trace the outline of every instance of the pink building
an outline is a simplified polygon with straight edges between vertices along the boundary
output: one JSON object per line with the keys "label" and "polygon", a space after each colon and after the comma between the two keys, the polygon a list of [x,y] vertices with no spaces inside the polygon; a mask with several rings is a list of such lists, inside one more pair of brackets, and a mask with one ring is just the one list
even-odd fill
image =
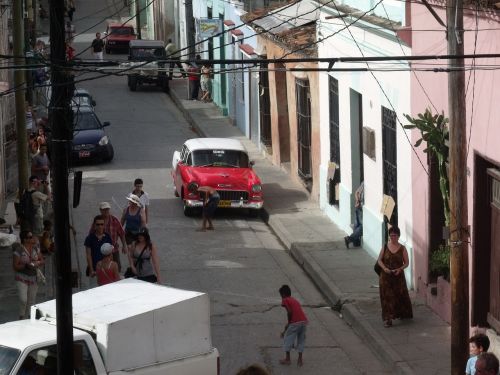
{"label": "pink building", "polygon": [[[468,147],[467,170],[468,214],[471,231],[469,250],[470,287],[470,321],[472,327],[489,327],[488,335],[493,338],[496,352],[500,350],[499,334],[500,328],[500,58],[465,60],[466,67],[475,64],[475,69],[466,70],[467,135]],[[442,236],[443,223],[439,189],[435,170],[422,150],[422,146],[416,150],[430,175],[426,173],[415,155],[412,162],[414,187],[413,204],[414,283],[419,294],[426,299],[427,303],[446,320],[450,321],[450,305],[449,286],[442,279],[436,284],[429,274],[429,257],[431,252],[436,249]],[[464,21],[464,44],[465,54],[500,54],[500,10],[490,0],[489,6],[476,9],[476,2],[465,2]],[[422,67],[446,68],[447,61],[442,60],[415,62],[411,66],[416,70],[412,77],[411,105],[413,117],[429,108],[435,113],[443,112],[448,118],[448,75],[444,72],[435,73],[418,71]],[[418,2],[411,2],[411,33],[412,55],[447,55],[446,29],[434,18],[426,7]],[[437,14],[446,23],[445,0],[429,1]],[[420,136],[420,132],[414,131],[411,139],[415,142]]]}

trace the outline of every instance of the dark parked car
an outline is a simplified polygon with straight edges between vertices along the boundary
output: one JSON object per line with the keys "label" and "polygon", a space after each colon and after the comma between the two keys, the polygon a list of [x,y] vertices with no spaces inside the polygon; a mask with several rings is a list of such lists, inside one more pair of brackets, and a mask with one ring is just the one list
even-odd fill
{"label": "dark parked car", "polygon": [[96,107],[96,102],[93,98],[91,94],[86,89],[78,88],[79,89],[75,89],[72,100],[72,105],[81,106],[87,105],[92,107]]}
{"label": "dark parked car", "polygon": [[74,122],[72,149],[72,161],[88,161],[92,160],[111,161],[114,156],[114,150],[109,137],[105,131],[105,127],[109,126],[110,122],[105,122],[101,123],[91,106],[73,106],[73,124]]}

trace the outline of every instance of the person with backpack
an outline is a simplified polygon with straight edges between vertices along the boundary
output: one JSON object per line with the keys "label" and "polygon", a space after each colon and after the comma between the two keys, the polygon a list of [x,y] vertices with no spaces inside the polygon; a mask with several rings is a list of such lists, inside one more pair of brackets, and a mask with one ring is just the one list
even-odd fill
{"label": "person with backpack", "polygon": [[20,197],[19,208],[19,213],[21,221],[21,226],[23,230],[31,230],[35,236],[42,237],[43,229],[43,223],[44,217],[42,204],[50,199],[48,195],[39,191],[40,187],[41,181],[37,176],[33,175],[29,179],[29,186]]}

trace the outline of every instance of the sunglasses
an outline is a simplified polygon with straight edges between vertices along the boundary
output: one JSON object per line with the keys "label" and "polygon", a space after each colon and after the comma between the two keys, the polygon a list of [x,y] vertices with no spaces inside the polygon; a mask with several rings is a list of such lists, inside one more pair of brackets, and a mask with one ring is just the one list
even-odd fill
{"label": "sunglasses", "polygon": [[96,226],[104,226],[104,223],[95,223]]}

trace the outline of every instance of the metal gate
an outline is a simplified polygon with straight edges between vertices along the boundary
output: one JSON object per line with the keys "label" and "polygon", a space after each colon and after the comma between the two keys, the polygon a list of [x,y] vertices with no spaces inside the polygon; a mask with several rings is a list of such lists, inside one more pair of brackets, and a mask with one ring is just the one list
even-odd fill
{"label": "metal gate", "polygon": [[297,117],[298,166],[298,174],[306,183],[306,187],[310,190],[312,186],[311,145],[311,104],[309,84],[309,80],[296,79],[296,95]]}
{"label": "metal gate", "polygon": [[397,186],[397,148],[396,113],[389,109],[382,107],[382,130],[383,152],[383,193],[392,197],[395,203],[395,207],[391,218],[388,218],[391,225],[398,226]]}
{"label": "metal gate", "polygon": [[340,183],[340,144],[339,121],[339,103],[338,80],[329,75],[329,118],[330,140],[330,161],[335,163],[335,172],[333,178],[329,180],[329,205],[338,205],[339,201],[336,192],[338,189],[337,187]]}

